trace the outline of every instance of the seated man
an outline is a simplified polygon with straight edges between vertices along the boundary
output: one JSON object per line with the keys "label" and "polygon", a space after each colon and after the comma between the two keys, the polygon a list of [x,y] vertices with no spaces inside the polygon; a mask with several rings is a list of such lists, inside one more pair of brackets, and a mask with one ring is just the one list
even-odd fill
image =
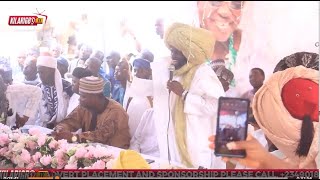
{"label": "seated man", "polygon": [[37,85],[40,83],[40,79],[38,75],[37,69],[36,60],[35,60],[28,58],[27,58],[25,62],[23,70],[24,78],[21,82],[25,84],[34,85],[36,86]]}
{"label": "seated man", "polygon": [[79,98],[80,100],[79,91],[79,85],[80,79],[84,77],[88,77],[91,76],[91,72],[83,68],[79,67],[76,67],[78,68],[75,68],[72,74],[72,91],[74,92],[70,99],[68,107],[67,114],[68,116],[79,104]]}
{"label": "seated man", "polygon": [[152,156],[156,157],[160,157],[159,145],[158,144],[156,130],[154,116],[154,110],[155,109],[151,108],[146,110],[143,114],[139,124],[138,125],[134,134],[132,137],[130,144],[130,149],[131,149],[143,154]]}
{"label": "seated man", "polygon": [[66,117],[68,104],[69,104],[69,100],[72,95],[72,89],[71,84],[61,78],[61,74],[57,68],[57,59],[53,58],[49,53],[43,52],[37,60],[37,67],[41,83],[36,86],[41,87],[42,93],[42,98],[40,103],[40,107],[37,119],[36,120],[36,125],[42,126],[51,129],[59,122]]}
{"label": "seated man", "polygon": [[[105,88],[107,89],[108,86],[111,86],[108,88],[112,88],[111,82],[110,81],[107,76],[107,74],[104,68],[105,66],[105,60],[104,62],[105,57],[103,52],[99,50],[95,51],[92,55],[91,53],[91,59],[92,57],[97,59],[101,61],[98,72],[99,76],[99,77],[103,78],[106,82],[109,82],[108,84],[106,83]],[[111,96],[111,92],[107,92],[107,96],[105,93],[105,90],[104,93],[105,97],[109,97]],[[90,59],[89,57],[88,61]],[[85,66],[88,67],[87,65]],[[87,61],[85,62],[87,63]]]}
{"label": "seated man", "polygon": [[37,86],[40,82],[40,79],[38,75],[36,63],[38,61],[31,56],[30,56],[24,60],[24,63],[22,67],[22,71],[13,76],[14,77],[13,82],[13,84],[21,83],[26,84]]}
{"label": "seated man", "polygon": [[114,76],[116,81],[112,89],[112,99],[123,105],[124,97],[126,91],[128,80],[129,82],[130,76],[130,69],[129,71],[130,66],[128,62],[125,60],[123,60],[119,62],[115,69]]}
{"label": "seated man", "polygon": [[138,58],[134,60],[133,64],[134,68],[134,77],[131,85],[127,87],[123,104],[123,108],[124,107],[129,116],[129,122],[130,134],[132,138],[140,122],[142,116],[144,112],[148,109],[153,107],[153,103],[152,92],[153,91],[152,84],[152,80],[150,80],[151,74],[150,62],[146,60]]}
{"label": "seated man", "polygon": [[115,72],[115,69],[118,63],[120,62],[121,58],[120,53],[119,53],[115,51],[111,51],[106,57],[106,61],[108,66],[107,66],[105,70],[106,70],[106,77],[111,83],[112,91],[113,89],[113,87],[116,81],[114,76]]}
{"label": "seated man", "polygon": [[93,76],[102,78],[103,80],[104,78],[105,83],[103,92],[104,96],[110,98],[111,96],[111,85],[110,81],[99,73],[101,68],[102,61],[100,59],[93,57],[92,57],[88,59],[85,64],[87,70],[90,71]]}
{"label": "seated man", "polygon": [[[79,106],[61,122],[55,127],[55,131],[51,134],[57,139],[65,139],[71,142],[92,142],[101,143],[125,149],[128,149],[130,144],[130,139],[128,123],[128,116],[127,114],[120,104],[110,99],[104,97],[102,93],[104,84],[103,79],[91,76],[80,79],[79,91],[80,93],[80,106]],[[82,129],[82,133],[78,134],[72,134],[79,129]]]}
{"label": "seated man", "polygon": [[[42,93],[40,88],[35,86],[22,84],[11,84],[12,80],[11,71],[5,71],[1,69],[0,70],[0,122],[7,125],[11,127],[16,127],[18,128],[24,126],[28,120],[34,118],[41,99]],[[34,122],[29,121],[28,124],[34,124]]]}

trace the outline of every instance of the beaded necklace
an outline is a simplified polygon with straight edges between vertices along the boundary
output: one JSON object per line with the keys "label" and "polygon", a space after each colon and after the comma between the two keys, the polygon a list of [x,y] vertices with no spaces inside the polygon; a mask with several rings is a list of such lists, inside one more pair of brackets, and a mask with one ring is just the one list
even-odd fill
{"label": "beaded necklace", "polygon": [[[229,58],[228,65],[227,63],[227,67],[232,73],[233,71],[233,70],[236,64],[237,52],[234,48],[234,39],[233,34],[232,34],[229,39],[229,45],[228,50],[229,48],[229,55],[228,53]],[[230,86],[235,87],[236,85],[236,83],[234,79],[233,79],[230,84]]]}

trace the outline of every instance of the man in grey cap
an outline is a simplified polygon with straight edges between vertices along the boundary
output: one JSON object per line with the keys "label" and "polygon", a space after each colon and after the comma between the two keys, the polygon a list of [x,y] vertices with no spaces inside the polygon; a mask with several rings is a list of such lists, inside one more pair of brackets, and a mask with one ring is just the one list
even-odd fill
{"label": "man in grey cap", "polygon": [[[89,77],[80,78],[79,88],[80,98],[80,105],[55,127],[55,131],[51,134],[57,139],[65,139],[72,143],[79,142],[83,143],[86,142],[92,142],[105,144],[125,149],[129,148],[131,138],[129,133],[128,118],[127,114],[120,104],[109,98],[105,98],[103,94],[104,80],[98,77],[91,76]],[[72,133],[82,128],[82,132],[77,134]]]}
{"label": "man in grey cap", "polygon": [[121,58],[120,53],[119,53],[115,51],[111,51],[107,56],[106,59],[109,69],[109,70],[106,75],[107,79],[111,82],[111,88],[112,90],[115,83],[115,81],[116,81],[114,77],[115,69],[117,65],[120,61]]}
{"label": "man in grey cap", "polygon": [[230,84],[234,77],[234,74],[229,70],[225,67],[225,63],[224,60],[220,59],[213,61],[210,64],[210,65],[216,74],[220,81],[223,87],[225,92],[227,92],[229,89]]}

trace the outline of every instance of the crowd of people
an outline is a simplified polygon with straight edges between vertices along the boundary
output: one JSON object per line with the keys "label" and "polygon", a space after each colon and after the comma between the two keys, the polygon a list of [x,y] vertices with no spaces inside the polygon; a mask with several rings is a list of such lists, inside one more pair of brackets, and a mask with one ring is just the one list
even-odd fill
{"label": "crowd of people", "polygon": [[318,88],[319,54],[305,52],[298,52],[283,59],[275,68],[274,74],[267,80],[261,68],[252,68],[248,80],[253,88],[240,97],[250,100],[249,133],[247,141],[231,142],[227,145],[228,149],[246,149],[246,158],[222,158],[214,156],[213,150],[219,96],[224,98],[235,75],[226,67],[224,59],[212,59],[215,43],[214,34],[207,30],[180,23],[173,23],[166,31],[159,29],[161,21],[157,20],[156,26],[162,48],[157,53],[146,49],[138,50],[139,54],[128,53],[124,55],[116,51],[105,54],[101,51],[92,49],[88,44],[80,44],[73,60],[63,57],[61,46],[56,44],[50,47],[34,48],[18,55],[18,68],[14,69],[4,57],[0,62],[0,108],[1,122],[13,128],[21,128],[25,125],[36,125],[48,128],[53,130],[52,136],[58,139],[65,139],[73,143],[100,143],[125,149],[132,149],[142,153],[178,162],[189,168],[196,168],[200,167],[221,169],[242,167],[255,168],[316,168],[318,155]]}

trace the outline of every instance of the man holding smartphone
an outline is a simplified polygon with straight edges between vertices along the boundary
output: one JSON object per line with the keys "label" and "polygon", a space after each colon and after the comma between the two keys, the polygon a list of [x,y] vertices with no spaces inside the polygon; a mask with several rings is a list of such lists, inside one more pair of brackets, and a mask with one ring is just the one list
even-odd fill
{"label": "man holding smartphone", "polygon": [[[245,150],[247,155],[245,158],[224,158],[225,161],[237,162],[250,168],[265,169],[319,169],[319,137],[318,133],[319,113],[319,84],[319,54],[308,52],[298,52],[286,57],[279,62],[274,70],[274,73],[255,95],[253,103],[253,112],[259,125],[263,131],[277,147],[280,151],[270,153],[253,137],[249,135],[246,141],[234,142],[227,144],[228,149],[233,150]],[[214,142],[216,137],[212,136],[208,139],[211,141],[210,148],[217,146]]]}
{"label": "man holding smartphone", "polygon": [[218,98],[225,95],[224,90],[217,76],[205,62],[211,57],[215,43],[214,38],[210,32],[204,29],[194,27],[184,24],[178,23],[174,23],[167,31],[164,38],[166,46],[171,50],[172,63],[175,67],[173,74],[173,81],[168,81],[167,86],[170,92],[170,103],[172,118],[171,124],[169,124],[169,151],[173,161],[182,163],[187,167],[197,167],[202,166],[206,168],[225,168],[225,163],[215,158],[212,152],[207,146],[207,142],[204,138],[211,133],[215,132]]}

